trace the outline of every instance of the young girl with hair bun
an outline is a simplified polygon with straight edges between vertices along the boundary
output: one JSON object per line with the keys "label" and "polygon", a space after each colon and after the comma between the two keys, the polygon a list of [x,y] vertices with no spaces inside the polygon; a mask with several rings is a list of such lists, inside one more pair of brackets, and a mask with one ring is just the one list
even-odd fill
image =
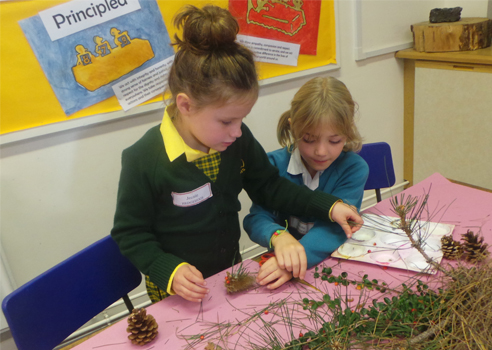
{"label": "young girl with hair bun", "polygon": [[[369,170],[364,160],[354,152],[360,150],[362,142],[354,120],[355,103],[349,91],[341,81],[331,77],[317,77],[305,83],[295,95],[291,103],[291,108],[281,116],[278,124],[277,135],[279,142],[284,148],[267,154],[271,162],[279,169],[280,175],[299,185],[303,185],[316,193],[326,192],[336,196],[359,210]],[[261,203],[253,205],[244,220],[244,227],[253,241],[265,247],[274,247],[275,255],[263,264],[257,277],[257,281],[271,289],[277,288],[296,275],[296,269],[291,262],[291,256],[304,255],[303,260],[307,258],[307,269],[318,264],[346,241],[346,234],[338,224],[320,220],[310,215],[301,216],[291,211],[273,211],[265,209]],[[280,231],[280,235],[273,234]],[[287,229],[284,222],[288,223]]]}
{"label": "young girl with hair bun", "polygon": [[[177,294],[190,301],[200,302],[208,292],[204,278],[219,272],[240,261],[239,240],[241,234],[238,213],[241,207],[238,197],[243,187],[253,201],[267,208],[293,213],[300,216],[309,215],[325,221],[335,220],[350,235],[363,223],[359,215],[337,197],[298,186],[279,176],[277,169],[271,165],[265,152],[242,121],[250,112],[257,99],[259,87],[252,53],[235,41],[239,26],[228,10],[210,5],[201,8],[186,6],[175,18],[174,25],[183,29],[182,38],[174,37],[177,51],[169,76],[170,101],[164,112],[162,123],[152,128],[132,146],[123,151],[122,164],[112,236],[122,251],[146,277],[147,289],[153,303],[170,294]],[[349,220],[357,224],[348,225]]]}

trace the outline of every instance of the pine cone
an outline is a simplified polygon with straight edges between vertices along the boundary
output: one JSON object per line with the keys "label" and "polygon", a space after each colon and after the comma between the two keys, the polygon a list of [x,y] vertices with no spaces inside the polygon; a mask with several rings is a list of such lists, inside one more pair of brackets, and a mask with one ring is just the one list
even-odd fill
{"label": "pine cone", "polygon": [[467,233],[462,235],[464,243],[463,242],[463,247],[466,260],[473,262],[478,262],[483,260],[490,254],[487,248],[488,244],[483,242],[484,238],[479,236],[478,234],[473,234],[475,233],[469,230],[468,229]]}
{"label": "pine cone", "polygon": [[143,307],[138,309],[134,309],[132,313],[128,318],[128,323],[127,332],[132,333],[127,336],[131,340],[132,344],[144,345],[152,341],[157,336],[158,330],[157,331],[158,326],[153,316],[146,314],[146,311]]}
{"label": "pine cone", "polygon": [[463,248],[462,244],[458,241],[453,240],[452,234],[447,236],[443,236],[441,239],[441,244],[443,253],[443,257],[450,260],[456,260],[460,259],[463,255]]}

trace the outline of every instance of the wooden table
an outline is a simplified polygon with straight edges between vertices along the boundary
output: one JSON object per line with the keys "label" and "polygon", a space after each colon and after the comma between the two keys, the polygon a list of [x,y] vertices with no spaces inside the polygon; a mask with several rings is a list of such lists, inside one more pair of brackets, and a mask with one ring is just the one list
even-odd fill
{"label": "wooden table", "polygon": [[412,49],[403,50],[396,53],[396,57],[404,60],[404,178],[412,184],[420,181],[437,171],[448,178],[492,190],[492,160],[490,153],[492,146],[492,69],[492,46],[488,48],[472,51],[432,53],[418,52]]}
{"label": "wooden table", "polygon": [[[147,308],[147,313],[154,316],[159,326],[159,334],[153,342],[143,347],[130,344],[126,337],[126,320],[121,321],[75,347],[76,350],[92,350],[169,349],[173,350],[188,349],[205,349],[209,341],[218,344],[224,349],[251,349],[253,344],[261,344],[265,342],[264,338],[266,326],[274,329],[281,342],[286,342],[309,330],[317,330],[320,324],[309,317],[309,310],[302,310],[302,298],[318,300],[325,294],[337,294],[337,287],[314,277],[314,268],[307,273],[306,281],[316,288],[295,282],[289,282],[274,291],[270,291],[263,287],[232,295],[227,294],[224,287],[225,271],[206,279],[211,292],[202,304],[192,303],[177,296],[172,296]],[[468,230],[481,231],[488,243],[492,245],[492,193],[482,191],[453,183],[439,174],[435,174],[422,182],[404,191],[405,195],[419,196],[429,192],[429,208],[432,214],[439,208],[446,207],[432,220],[455,225],[453,236],[457,239]],[[405,270],[340,259],[329,258],[320,265],[333,267],[333,274],[347,273],[351,276],[361,278],[364,274],[369,274],[369,279],[376,278],[384,281],[391,286],[398,285],[417,274]],[[389,200],[384,200],[368,211],[375,213],[391,215]],[[252,273],[258,269],[258,263],[250,260],[244,264]],[[358,291],[354,290],[346,292],[356,300],[351,307],[356,307]],[[290,326],[285,324],[285,319],[290,317]],[[422,279],[432,280],[432,276],[428,275]]]}

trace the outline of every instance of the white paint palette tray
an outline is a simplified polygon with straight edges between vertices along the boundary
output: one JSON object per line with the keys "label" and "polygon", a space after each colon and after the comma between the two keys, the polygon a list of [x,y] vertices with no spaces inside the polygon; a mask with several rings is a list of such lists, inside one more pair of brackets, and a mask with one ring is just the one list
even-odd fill
{"label": "white paint palette tray", "polygon": [[[403,230],[397,228],[399,218],[364,213],[363,217],[365,222],[364,226],[358,231],[331,255],[333,257],[364,262],[379,265],[433,274],[436,272],[419,251],[413,247],[409,238]],[[420,243],[426,254],[434,261],[438,263],[442,260],[441,238],[452,233],[454,225],[423,221],[418,221],[411,226],[417,228],[413,234],[412,238]]]}

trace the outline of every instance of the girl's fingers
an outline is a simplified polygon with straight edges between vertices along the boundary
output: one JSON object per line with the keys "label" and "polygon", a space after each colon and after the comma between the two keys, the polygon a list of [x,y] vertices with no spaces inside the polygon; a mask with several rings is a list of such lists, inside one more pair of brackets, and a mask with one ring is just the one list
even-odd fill
{"label": "girl's fingers", "polygon": [[256,279],[258,283],[267,276],[269,275],[279,268],[277,263],[276,262],[276,257],[273,257],[269,259],[261,266]]}
{"label": "girl's fingers", "polygon": [[340,225],[344,231],[347,237],[347,238],[351,238],[353,233],[352,228],[348,223],[348,222],[345,223]]}
{"label": "girl's fingers", "polygon": [[292,263],[292,267],[290,270],[286,268],[286,270],[292,272],[292,275],[293,273],[294,277],[298,277],[300,272],[300,263],[299,254],[295,253],[293,253],[293,255],[291,259]]}
{"label": "girl's fingers", "polygon": [[[348,238],[350,238],[354,232],[358,230],[363,223],[363,220],[357,212],[352,209],[354,208],[345,203],[341,202],[340,203],[336,203],[332,209],[331,218],[335,221],[341,226]],[[348,224],[350,220],[351,224]]]}
{"label": "girl's fingers", "polygon": [[303,254],[299,254],[300,264],[299,278],[303,280],[305,279],[305,277],[307,269],[307,257],[305,253],[301,253]]}
{"label": "girl's fingers", "polygon": [[204,298],[206,294],[198,293],[186,289],[182,289],[179,294],[177,291],[176,291],[178,295],[179,295],[185,299],[191,301],[195,302],[199,302]]}
{"label": "girl's fingers", "polygon": [[286,270],[280,269],[278,265],[275,256],[263,264],[257,277],[257,282],[261,285],[268,285],[268,289],[273,289],[277,288],[292,278],[292,274]]}
{"label": "girl's fingers", "polygon": [[277,276],[277,272],[275,271],[262,278],[258,283],[261,285],[266,285],[274,281],[278,278]]}
{"label": "girl's fingers", "polygon": [[206,284],[200,271],[197,270],[194,266],[186,264],[180,267],[176,272],[174,276],[172,287],[173,291],[185,299],[190,301],[197,302],[201,301],[206,295],[209,291],[205,286]]}
{"label": "girl's fingers", "polygon": [[304,277],[306,272],[307,266],[307,258],[304,249],[300,250],[298,250],[291,253],[290,259],[292,268],[290,269],[286,266],[285,270],[292,272],[293,276],[297,278],[302,276],[303,279]]}
{"label": "girl's fingers", "polygon": [[292,271],[293,269],[293,263],[290,255],[289,254],[285,254],[284,257],[284,267],[282,268],[282,267],[279,263],[279,266],[281,269],[284,269],[288,271]]}
{"label": "girl's fingers", "polygon": [[[262,275],[258,274],[257,278],[257,282],[261,285],[264,285],[269,283],[277,278],[276,274],[279,269],[271,266],[263,271],[262,270]],[[264,264],[262,267],[265,266]]]}
{"label": "girl's fingers", "polygon": [[192,302],[201,302],[205,296],[206,294],[195,293],[191,292],[184,292],[180,294],[177,295],[179,295],[185,299]]}
{"label": "girl's fingers", "polygon": [[189,270],[187,271],[186,276],[187,280],[188,280],[194,283],[205,286],[206,284],[205,279],[204,281],[203,276],[200,271],[193,266],[189,266]]}
{"label": "girl's fingers", "polygon": [[279,267],[276,260],[276,257],[272,257],[265,262],[261,268],[260,271],[257,276],[257,281],[260,285],[264,285],[276,279],[278,274],[278,271],[284,271],[279,268]]}
{"label": "girl's fingers", "polygon": [[178,284],[174,289],[175,293],[179,295],[185,299],[190,301],[197,302],[201,301],[207,294],[209,290],[203,287],[188,281]]}
{"label": "girl's fingers", "polygon": [[292,276],[290,273],[286,272],[285,274],[282,274],[282,276],[278,278],[275,282],[268,285],[267,288],[270,289],[275,289],[281,286],[292,278]]}
{"label": "girl's fingers", "polygon": [[[277,254],[276,252],[275,258],[276,256],[277,263],[280,268],[283,269],[285,268],[285,261],[283,255],[281,253]],[[269,260],[271,260],[270,258]]]}
{"label": "girl's fingers", "polygon": [[205,287],[188,281],[183,284],[183,285],[187,290],[193,293],[197,293],[205,295],[210,291]]}

